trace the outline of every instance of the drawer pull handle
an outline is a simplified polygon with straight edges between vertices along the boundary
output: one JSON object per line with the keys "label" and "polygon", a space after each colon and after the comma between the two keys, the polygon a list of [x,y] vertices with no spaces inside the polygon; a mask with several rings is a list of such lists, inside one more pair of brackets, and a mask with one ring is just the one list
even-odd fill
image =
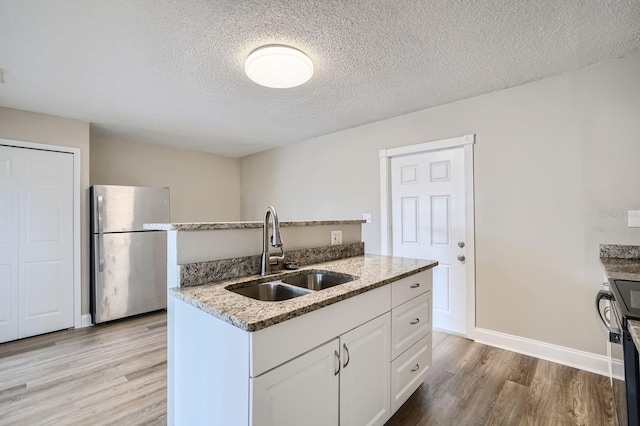
{"label": "drawer pull handle", "polygon": [[340,366],[340,355],[338,351],[336,350],[334,351],[337,362],[337,370],[334,371],[334,375],[338,375],[340,371],[341,367]]}
{"label": "drawer pull handle", "polygon": [[419,323],[420,322],[419,318],[417,318],[409,323],[412,325],[414,325]]}
{"label": "drawer pull handle", "polygon": [[346,358],[346,359],[342,367],[342,368],[346,368],[348,365],[350,361],[350,356],[349,351],[347,345],[343,343],[343,348],[345,352]]}
{"label": "drawer pull handle", "polygon": [[418,371],[420,367],[419,364],[415,364],[417,365],[411,369],[410,372],[413,372]]}
{"label": "drawer pull handle", "polygon": [[413,284],[409,287],[412,288],[416,288],[420,287],[420,283],[416,283],[414,284]]}

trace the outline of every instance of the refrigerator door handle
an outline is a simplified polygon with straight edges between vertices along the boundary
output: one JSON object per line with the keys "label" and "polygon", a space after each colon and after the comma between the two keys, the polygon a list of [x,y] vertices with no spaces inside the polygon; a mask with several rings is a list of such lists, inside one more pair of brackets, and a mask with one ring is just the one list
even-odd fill
{"label": "refrigerator door handle", "polygon": [[104,233],[103,232],[103,197],[98,195],[97,200],[97,232],[100,234]]}
{"label": "refrigerator door handle", "polygon": [[105,261],[104,254],[104,236],[102,233],[98,234],[98,245],[97,249],[98,253],[98,266],[99,272],[103,272],[104,270]]}
{"label": "refrigerator door handle", "polygon": [[97,200],[97,217],[98,239],[98,246],[97,248],[98,252],[98,256],[99,272],[104,272],[104,265],[105,261],[104,256],[104,249],[103,226],[103,197],[98,195]]}

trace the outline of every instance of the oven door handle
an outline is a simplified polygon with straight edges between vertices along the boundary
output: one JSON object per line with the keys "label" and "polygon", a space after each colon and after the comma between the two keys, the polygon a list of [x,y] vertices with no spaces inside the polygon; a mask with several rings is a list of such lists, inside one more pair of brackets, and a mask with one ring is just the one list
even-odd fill
{"label": "oven door handle", "polygon": [[[600,309],[602,299],[607,300],[611,303],[614,299],[613,295],[611,291],[604,290],[600,290],[596,296],[596,308],[602,322],[608,331],[608,336],[609,342],[618,344],[622,344],[622,335],[620,330],[611,327],[610,323],[606,321],[603,316],[601,308]],[[611,313],[614,315],[616,313]]]}

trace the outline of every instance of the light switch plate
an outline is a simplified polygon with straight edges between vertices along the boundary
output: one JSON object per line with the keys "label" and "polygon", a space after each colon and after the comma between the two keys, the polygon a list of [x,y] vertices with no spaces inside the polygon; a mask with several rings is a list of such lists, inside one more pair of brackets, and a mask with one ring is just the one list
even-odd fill
{"label": "light switch plate", "polygon": [[333,230],[335,231],[331,231],[331,245],[338,245],[342,244],[342,230]]}
{"label": "light switch plate", "polygon": [[640,227],[640,210],[629,210],[628,213],[628,227]]}
{"label": "light switch plate", "polygon": [[372,220],[371,213],[363,213],[362,217],[366,222],[367,223],[372,223]]}

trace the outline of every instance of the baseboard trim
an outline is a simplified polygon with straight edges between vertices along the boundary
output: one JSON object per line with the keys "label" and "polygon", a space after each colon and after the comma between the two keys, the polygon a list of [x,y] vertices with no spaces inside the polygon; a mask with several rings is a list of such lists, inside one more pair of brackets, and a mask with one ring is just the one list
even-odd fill
{"label": "baseboard trim", "polygon": [[624,366],[622,361],[614,361],[612,366],[613,372],[613,377],[619,380],[625,381],[624,380]]}
{"label": "baseboard trim", "polygon": [[[512,335],[485,329],[475,328],[475,340],[476,342],[549,361],[587,371],[609,377],[609,372],[608,357],[535,340]],[[614,361],[613,366],[613,376],[618,379],[624,380],[623,366],[621,361]]]}
{"label": "baseboard trim", "polygon": [[467,335],[460,333],[454,332],[450,330],[441,328],[434,326],[432,327],[433,331],[440,332],[446,334],[464,338],[467,339],[473,340]]}
{"label": "baseboard trim", "polygon": [[93,325],[92,321],[92,317],[91,314],[83,314],[81,317],[81,327],[83,328],[88,327]]}

